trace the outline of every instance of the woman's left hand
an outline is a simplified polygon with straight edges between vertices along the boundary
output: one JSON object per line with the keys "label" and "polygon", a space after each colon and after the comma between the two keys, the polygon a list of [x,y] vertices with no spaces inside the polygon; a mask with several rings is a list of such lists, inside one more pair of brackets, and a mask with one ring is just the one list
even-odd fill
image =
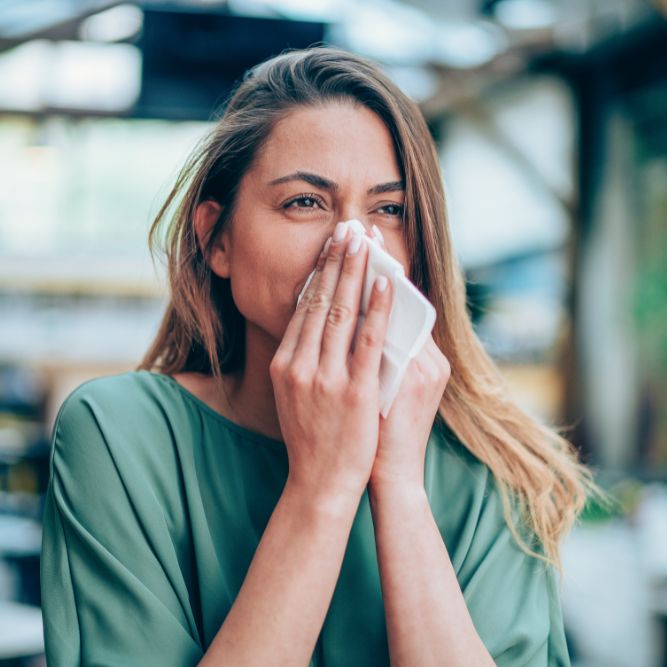
{"label": "woman's left hand", "polygon": [[451,367],[448,360],[442,353],[430,335],[418,355],[411,360],[387,418],[380,417],[379,440],[375,459],[368,485],[372,488],[395,486],[424,489],[425,452],[435,417],[450,376]]}

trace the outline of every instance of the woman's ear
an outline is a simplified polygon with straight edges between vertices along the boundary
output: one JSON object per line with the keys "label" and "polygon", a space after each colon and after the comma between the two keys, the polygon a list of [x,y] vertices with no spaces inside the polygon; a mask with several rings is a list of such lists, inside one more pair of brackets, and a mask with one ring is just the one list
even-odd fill
{"label": "woman's ear", "polygon": [[217,241],[207,254],[206,245],[214,226],[218,220],[222,211],[222,206],[214,200],[206,200],[197,205],[194,224],[199,247],[213,273],[224,278],[230,278],[230,250],[228,236],[224,231],[219,235]]}

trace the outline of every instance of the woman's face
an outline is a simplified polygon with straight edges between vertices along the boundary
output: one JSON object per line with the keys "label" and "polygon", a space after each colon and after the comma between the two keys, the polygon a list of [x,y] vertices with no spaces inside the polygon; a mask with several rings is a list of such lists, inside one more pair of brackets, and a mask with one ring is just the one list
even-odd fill
{"label": "woman's face", "polygon": [[386,250],[403,265],[406,275],[410,274],[409,259],[404,240],[402,217],[404,190],[391,136],[381,119],[367,108],[340,102],[316,108],[298,107],[278,122],[240,184],[233,219],[224,232],[224,274],[231,279],[232,294],[237,307],[249,324],[253,323],[279,342],[295,309],[298,295],[314,266],[325,241],[332,233],[337,222],[354,218],[361,221],[370,235],[374,223],[384,236]]}

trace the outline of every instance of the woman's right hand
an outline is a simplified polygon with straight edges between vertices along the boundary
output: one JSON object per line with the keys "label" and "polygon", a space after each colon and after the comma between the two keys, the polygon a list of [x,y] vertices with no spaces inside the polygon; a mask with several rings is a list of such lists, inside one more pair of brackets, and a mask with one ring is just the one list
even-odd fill
{"label": "woman's right hand", "polygon": [[369,478],[375,457],[379,432],[379,373],[382,351],[391,305],[391,281],[386,281],[386,291],[380,292],[374,284],[367,314],[351,350],[351,345],[357,322],[368,251],[363,241],[355,254],[345,254],[354,238],[345,225],[345,235],[341,241],[332,241],[319,257],[316,272],[299,302],[270,365],[270,371],[282,435],[288,452],[289,464],[288,483],[308,493],[333,499],[354,494],[359,498]]}

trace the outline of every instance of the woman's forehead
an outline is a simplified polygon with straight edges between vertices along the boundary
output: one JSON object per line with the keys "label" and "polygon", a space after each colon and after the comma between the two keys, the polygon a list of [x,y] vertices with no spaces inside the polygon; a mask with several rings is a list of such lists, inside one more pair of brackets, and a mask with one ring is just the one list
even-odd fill
{"label": "woman's forehead", "polygon": [[367,177],[372,180],[380,182],[400,180],[400,171],[391,134],[381,118],[365,107],[342,102],[334,102],[323,106],[311,107],[299,107],[287,113],[274,127],[257,157],[256,165],[257,175],[264,179],[272,180],[293,172],[304,171],[320,174],[332,180],[348,175],[355,178]]}

